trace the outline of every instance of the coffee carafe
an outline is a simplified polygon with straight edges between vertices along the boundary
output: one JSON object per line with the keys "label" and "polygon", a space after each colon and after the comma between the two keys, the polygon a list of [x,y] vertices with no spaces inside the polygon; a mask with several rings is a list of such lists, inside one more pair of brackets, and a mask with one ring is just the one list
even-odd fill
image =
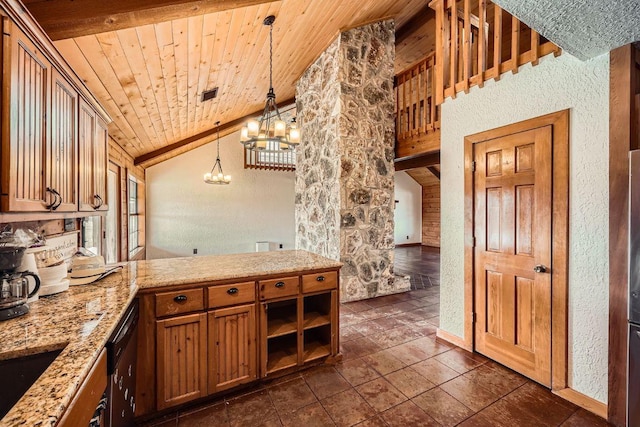
{"label": "coffee carafe", "polygon": [[[35,274],[29,271],[19,272],[15,271],[20,264],[26,248],[14,246],[0,246],[0,320],[7,320],[30,312],[27,303],[27,299],[38,292],[40,285],[40,278]],[[32,277],[36,284],[30,294],[29,289],[29,282],[26,277]]]}

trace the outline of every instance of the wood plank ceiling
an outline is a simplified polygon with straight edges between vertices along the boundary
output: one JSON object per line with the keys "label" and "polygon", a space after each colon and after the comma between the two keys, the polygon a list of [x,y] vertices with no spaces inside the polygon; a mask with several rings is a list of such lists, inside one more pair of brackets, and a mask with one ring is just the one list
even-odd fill
{"label": "wood plank ceiling", "polygon": [[422,167],[409,170],[406,171],[415,181],[423,187],[434,185],[439,185],[439,178],[433,173],[436,172],[439,174],[439,164],[438,166],[433,167],[433,171],[426,167]]}
{"label": "wood plank ceiling", "polygon": [[[207,9],[184,6],[184,17],[152,23],[145,17],[142,25],[93,34],[79,35],[54,42],[61,53],[100,101],[114,121],[108,125],[111,137],[139,163],[146,167],[211,141],[215,135],[214,123],[219,120],[225,125],[223,135],[238,129],[238,119],[262,110],[268,86],[269,29],[261,23],[266,16],[275,14],[273,61],[274,87],[279,102],[294,99],[296,81],[310,64],[321,54],[342,30],[387,18],[396,19],[396,28],[400,28],[418,13],[425,10],[426,0],[297,0],[269,1],[259,4],[254,0],[236,1],[233,9],[204,13]],[[47,5],[64,0],[25,0],[26,4],[54,38],[70,34],[45,19]],[[219,87],[217,99],[200,102],[201,92]],[[85,32],[104,31],[105,26],[96,25],[80,29]],[[70,23],[73,13],[68,11],[60,14]],[[84,9],[83,2],[70,2],[71,7]],[[157,19],[162,20],[172,15],[158,13]],[[116,4],[139,3],[113,0]],[[412,24],[424,27],[425,20]],[[180,147],[166,153],[167,147]],[[191,3],[213,3],[209,0]],[[422,43],[418,38],[409,43]],[[166,5],[167,0],[155,1]]]}

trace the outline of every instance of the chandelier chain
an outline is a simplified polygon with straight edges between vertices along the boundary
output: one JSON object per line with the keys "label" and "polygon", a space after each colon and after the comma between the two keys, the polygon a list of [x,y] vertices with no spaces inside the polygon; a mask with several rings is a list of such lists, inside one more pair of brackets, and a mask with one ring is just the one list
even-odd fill
{"label": "chandelier chain", "polygon": [[270,26],[270,75],[270,89],[273,89],[272,76],[272,70],[273,66],[272,62],[273,52],[273,39],[272,35],[273,31],[273,23],[271,23]]}

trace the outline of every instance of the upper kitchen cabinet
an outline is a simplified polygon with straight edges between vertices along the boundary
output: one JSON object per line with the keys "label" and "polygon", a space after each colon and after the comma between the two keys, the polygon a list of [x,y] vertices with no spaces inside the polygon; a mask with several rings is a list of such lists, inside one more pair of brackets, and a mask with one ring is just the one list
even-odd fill
{"label": "upper kitchen cabinet", "polygon": [[100,119],[93,109],[85,101],[81,100],[79,110],[79,157],[80,161],[79,178],[80,199],[79,206],[79,211],[98,211],[107,210],[106,195],[106,182],[108,155],[107,156],[108,134],[106,124]]}
{"label": "upper kitchen cabinet", "polygon": [[9,20],[3,19],[3,76],[2,139],[2,154],[1,205],[3,211],[42,211],[51,209],[57,205],[57,199],[52,189],[47,190],[44,177],[47,151],[45,147],[48,141],[47,128],[47,114],[51,84],[51,65],[45,56],[28,37]]}
{"label": "upper kitchen cabinet", "polygon": [[62,58],[55,48],[28,15],[18,14],[2,2],[0,13],[2,20],[2,129],[0,187],[0,208],[2,212],[56,212],[65,213],[107,211],[106,196],[108,131],[105,120],[108,116]]}
{"label": "upper kitchen cabinet", "polygon": [[67,212],[77,210],[78,202],[78,181],[77,132],[78,94],[54,68],[52,75],[51,129],[46,152],[46,169],[45,182],[47,186],[59,200],[57,205],[53,207],[59,211]]}

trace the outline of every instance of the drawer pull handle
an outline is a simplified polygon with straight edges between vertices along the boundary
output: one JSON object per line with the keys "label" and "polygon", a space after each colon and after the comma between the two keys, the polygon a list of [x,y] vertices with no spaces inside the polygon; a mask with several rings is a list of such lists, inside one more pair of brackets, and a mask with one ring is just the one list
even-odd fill
{"label": "drawer pull handle", "polygon": [[317,277],[316,280],[316,281],[321,282],[323,282],[325,279],[325,277],[321,275]]}
{"label": "drawer pull handle", "polygon": [[175,297],[174,296],[174,301],[177,302],[183,302],[187,301],[187,296],[183,295],[179,295]]}
{"label": "drawer pull handle", "polygon": [[236,294],[238,293],[238,289],[234,287],[229,289],[228,288],[227,293],[231,295]]}
{"label": "drawer pull handle", "polygon": [[275,285],[276,288],[281,288],[285,286],[285,283],[281,281],[279,283],[278,281]]}

